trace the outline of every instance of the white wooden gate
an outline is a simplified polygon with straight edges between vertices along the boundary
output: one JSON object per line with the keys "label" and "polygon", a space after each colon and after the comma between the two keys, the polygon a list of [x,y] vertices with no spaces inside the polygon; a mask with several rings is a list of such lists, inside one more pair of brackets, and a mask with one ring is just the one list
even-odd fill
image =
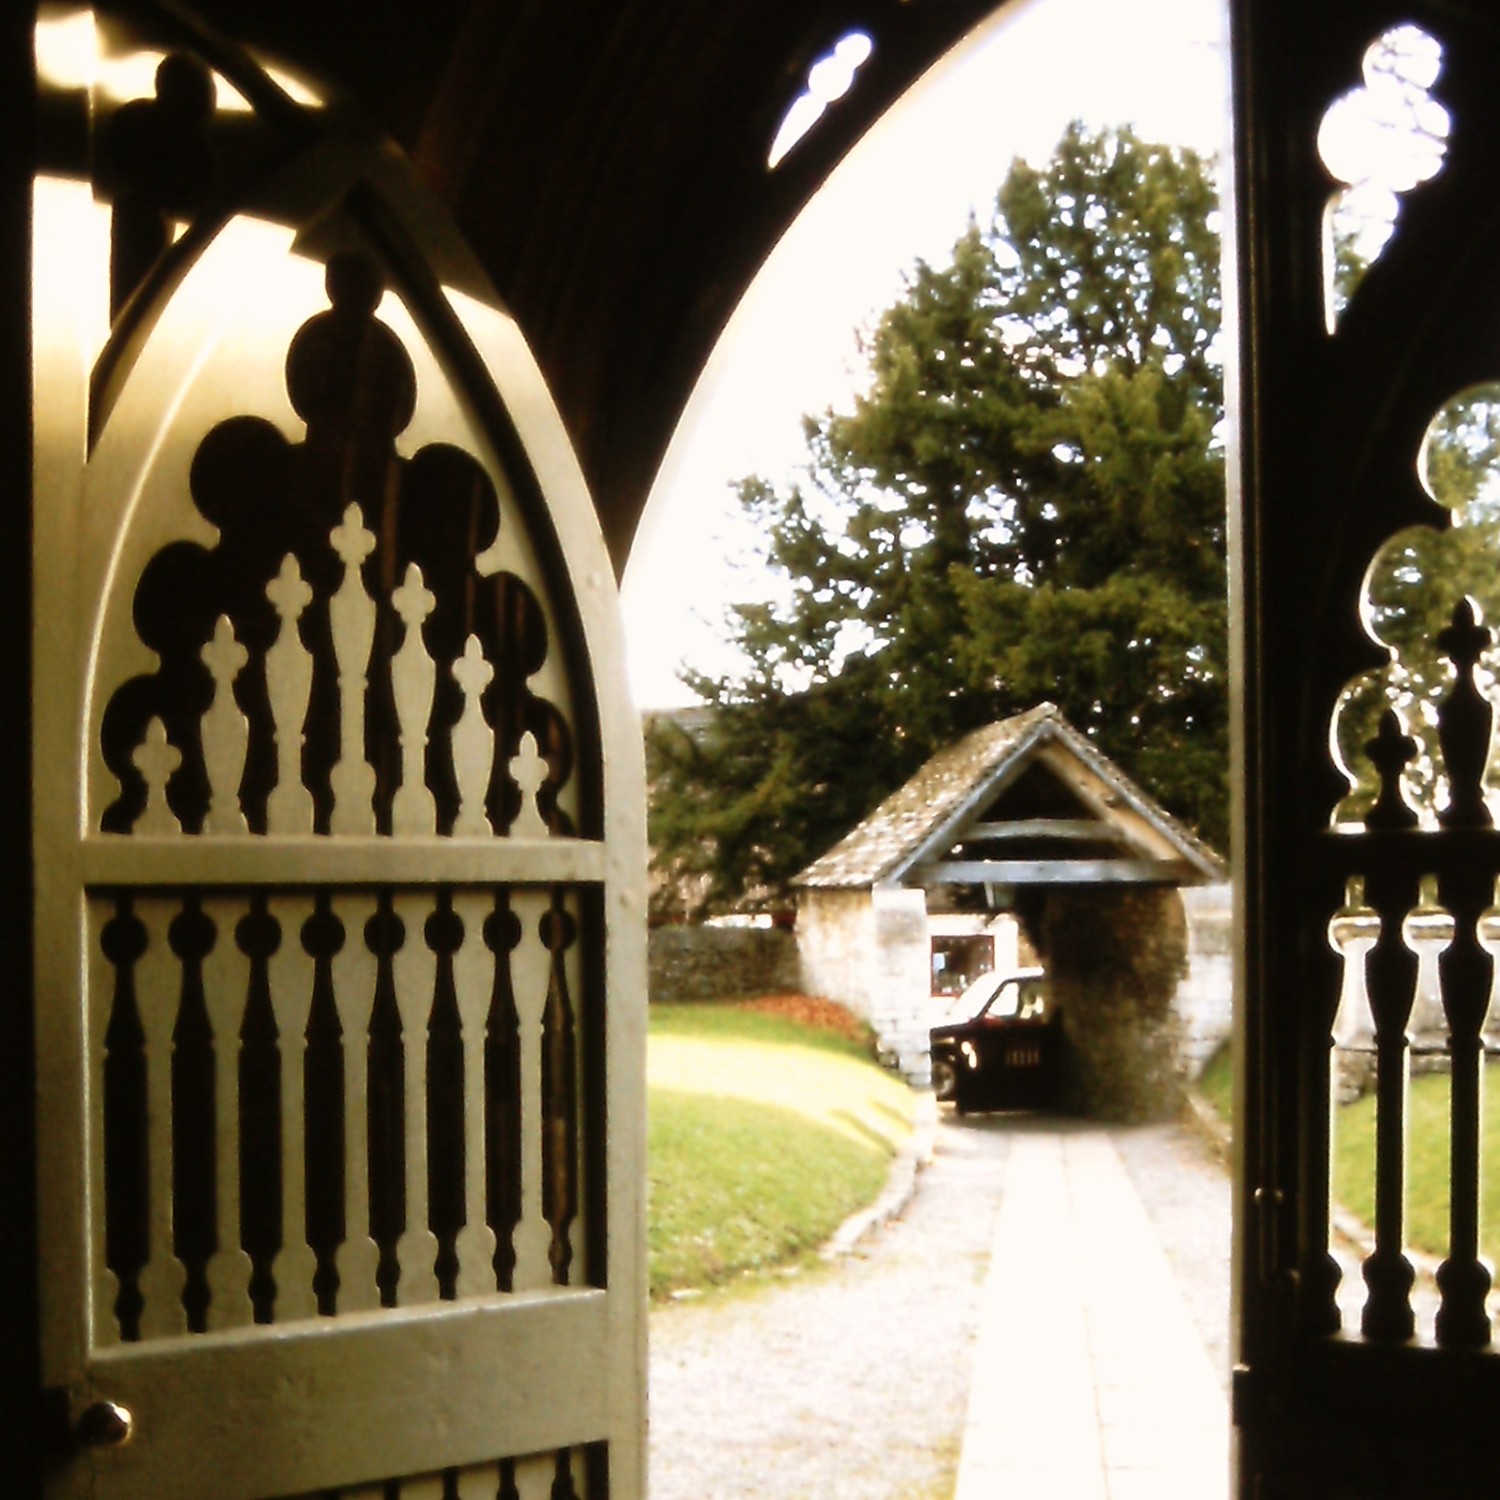
{"label": "white wooden gate", "polygon": [[[103,27],[86,8],[47,10],[37,32],[48,129],[35,199],[35,842],[44,1380],[66,1394],[76,1443],[54,1472],[51,1494],[118,1500],[262,1500],[303,1494],[488,1499],[639,1495],[643,1460],[643,796],[608,566],[578,469],[524,344],[415,194],[402,166],[322,100],[294,104],[267,72],[164,21]],[[90,78],[68,78],[61,27],[94,45]]]}

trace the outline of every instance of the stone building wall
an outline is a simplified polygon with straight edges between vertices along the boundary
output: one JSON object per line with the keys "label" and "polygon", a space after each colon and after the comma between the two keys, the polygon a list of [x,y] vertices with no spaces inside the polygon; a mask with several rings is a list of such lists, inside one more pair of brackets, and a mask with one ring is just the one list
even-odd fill
{"label": "stone building wall", "polygon": [[648,991],[651,1001],[666,1002],[746,998],[801,990],[796,940],[792,933],[783,929],[710,925],[661,926],[650,931],[648,943]]}

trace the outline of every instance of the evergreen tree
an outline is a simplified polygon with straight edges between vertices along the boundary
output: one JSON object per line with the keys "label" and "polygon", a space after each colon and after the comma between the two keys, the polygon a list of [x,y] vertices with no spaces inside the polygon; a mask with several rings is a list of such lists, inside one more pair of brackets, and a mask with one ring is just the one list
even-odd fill
{"label": "evergreen tree", "polygon": [[1047,698],[1174,810],[1216,841],[1226,837],[1226,643],[1217,198],[1209,164],[1194,152],[1146,144],[1126,129],[1095,134],[1074,123],[1044,169],[1013,163],[987,223],[971,221],[944,267],[919,262],[864,344],[869,381],[850,411],[806,419],[809,460],[801,480],[783,488],[753,476],[738,491],[763,538],[775,600],[733,606],[729,629],[747,664],[737,673],[686,679],[711,712],[690,732],[666,720],[652,730],[653,836],[660,868],[706,876],[709,906],[729,905],[749,892],[775,894],[935,751],[969,729]]}

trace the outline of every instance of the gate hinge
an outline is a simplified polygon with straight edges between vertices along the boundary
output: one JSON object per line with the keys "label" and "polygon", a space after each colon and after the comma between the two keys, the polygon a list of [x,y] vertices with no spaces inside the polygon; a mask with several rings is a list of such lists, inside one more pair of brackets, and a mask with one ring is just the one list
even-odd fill
{"label": "gate hinge", "polygon": [[1230,1406],[1232,1426],[1239,1430],[1245,1428],[1253,1423],[1257,1414],[1263,1382],[1259,1374],[1246,1364],[1238,1364],[1232,1369]]}
{"label": "gate hinge", "polygon": [[69,1392],[65,1387],[48,1387],[41,1390],[38,1400],[38,1414],[41,1452],[54,1455],[70,1451],[74,1444],[74,1439]]}

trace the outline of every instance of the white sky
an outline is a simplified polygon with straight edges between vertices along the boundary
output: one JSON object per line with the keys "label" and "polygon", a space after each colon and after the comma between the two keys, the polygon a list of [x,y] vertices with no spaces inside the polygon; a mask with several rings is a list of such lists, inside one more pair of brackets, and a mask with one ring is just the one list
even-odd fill
{"label": "white sky", "polygon": [[652,493],[625,577],[624,598],[633,691],[643,709],[693,701],[675,677],[681,661],[710,669],[728,660],[720,620],[724,604],[762,593],[751,534],[741,519],[730,486],[748,473],[783,482],[804,459],[801,416],[847,405],[858,367],[854,333],[897,298],[903,274],[917,257],[944,263],[972,208],[985,216],[1013,156],[1043,164],[1071,117],[1099,126],[1132,123],[1144,137],[1223,154],[1227,137],[1227,57],[1222,0],[1021,0],[944,60],[864,139],[784,237],[741,304],[694,392]]}

